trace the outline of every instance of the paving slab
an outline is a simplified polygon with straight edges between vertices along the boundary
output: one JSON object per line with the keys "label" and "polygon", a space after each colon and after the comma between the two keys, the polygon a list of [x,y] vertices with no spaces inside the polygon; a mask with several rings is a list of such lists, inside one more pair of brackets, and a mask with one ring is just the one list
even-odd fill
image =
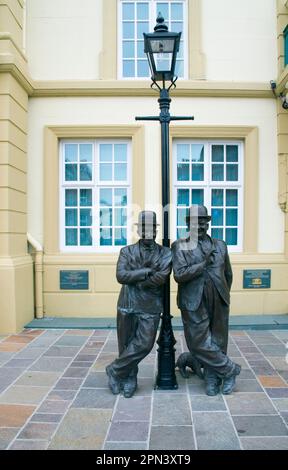
{"label": "paving slab", "polygon": [[163,393],[154,395],[153,408],[152,425],[192,425],[191,412],[189,402],[186,394],[172,394],[167,392]]}
{"label": "paving slab", "polygon": [[193,430],[193,426],[152,426],[151,431],[149,445],[149,450],[195,450],[195,443]]}
{"label": "paving slab", "polygon": [[237,393],[224,396],[231,414],[232,415],[244,415],[251,414],[249,415],[264,414],[275,414],[275,409],[272,404],[268,397],[263,393]]}
{"label": "paving slab", "polygon": [[287,451],[288,447],[288,437],[262,437],[260,438],[242,438],[241,441],[242,446],[244,450],[283,450]]}
{"label": "paving slab", "polygon": [[193,418],[195,427],[197,446],[198,450],[240,450],[240,442],[237,435],[228,412],[193,412]]}
{"label": "paving slab", "polygon": [[253,436],[288,436],[288,431],[287,427],[279,415],[262,416],[256,416],[233,416],[233,420],[237,431],[240,437]]}

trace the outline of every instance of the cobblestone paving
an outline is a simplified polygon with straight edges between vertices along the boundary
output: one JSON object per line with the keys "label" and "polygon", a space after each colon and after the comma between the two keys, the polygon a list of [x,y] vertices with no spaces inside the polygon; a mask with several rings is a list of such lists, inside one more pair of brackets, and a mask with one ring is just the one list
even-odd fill
{"label": "cobblestone paving", "polygon": [[[177,374],[179,389],[172,391],[153,390],[156,368],[156,346],[139,367],[138,390],[132,399],[126,399],[122,396],[113,396],[108,389],[105,368],[117,355],[116,330],[26,330],[19,334],[0,338],[0,449],[97,449],[110,450],[151,449],[172,450],[213,449],[288,449],[288,364],[286,360],[288,336],[288,330],[258,331],[232,331],[230,335],[229,356],[242,365],[242,371],[233,395],[210,397],[206,396],[203,384],[198,378],[192,375],[186,380]],[[175,334],[176,341],[176,357],[185,349],[183,332],[178,330]]]}

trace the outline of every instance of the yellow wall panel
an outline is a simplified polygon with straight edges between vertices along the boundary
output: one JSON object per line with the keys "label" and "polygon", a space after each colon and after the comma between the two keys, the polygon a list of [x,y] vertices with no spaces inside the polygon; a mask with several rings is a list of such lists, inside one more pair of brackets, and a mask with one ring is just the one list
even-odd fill
{"label": "yellow wall panel", "polygon": [[44,294],[44,307],[46,316],[69,317],[93,318],[102,317],[116,317],[116,311],[118,295],[109,293],[110,294],[89,294],[82,292],[81,294],[78,292],[75,294],[66,293],[60,296],[59,293]]}
{"label": "yellow wall panel", "polygon": [[0,142],[0,164],[9,164],[14,167],[26,173],[27,161],[26,153],[16,147],[10,143],[8,142]]}
{"label": "yellow wall panel", "polygon": [[27,132],[27,111],[14,100],[14,98],[9,95],[0,95],[0,120],[4,120],[8,117],[11,122],[24,131]]}
{"label": "yellow wall panel", "polygon": [[0,209],[4,210],[8,209],[17,211],[26,212],[26,194],[22,192],[20,192],[10,188],[0,188]]}
{"label": "yellow wall panel", "polygon": [[21,130],[12,123],[9,121],[0,121],[0,141],[9,142],[10,142],[22,150],[26,152],[27,148],[27,137],[26,133]]}
{"label": "yellow wall panel", "polygon": [[3,233],[18,233],[26,234],[27,230],[27,225],[26,214],[24,213],[9,211],[5,211],[1,210],[0,213],[0,232]]}
{"label": "yellow wall panel", "polygon": [[20,49],[22,48],[23,38],[23,32],[21,27],[17,21],[16,20],[11,11],[8,7],[7,5],[1,5],[0,3],[0,33],[6,32],[10,34],[13,39],[13,40]]}
{"label": "yellow wall panel", "polygon": [[0,187],[7,187],[26,193],[27,188],[26,175],[27,174],[22,171],[20,171],[12,166],[6,165],[1,165],[0,163]]}

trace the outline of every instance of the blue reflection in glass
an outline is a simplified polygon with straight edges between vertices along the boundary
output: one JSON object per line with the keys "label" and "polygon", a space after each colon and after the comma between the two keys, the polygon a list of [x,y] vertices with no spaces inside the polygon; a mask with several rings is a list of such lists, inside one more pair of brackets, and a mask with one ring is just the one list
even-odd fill
{"label": "blue reflection in glass", "polygon": [[180,33],[178,32],[183,32],[183,22],[180,21],[174,22],[175,21],[171,22],[171,32],[175,32]]}
{"label": "blue reflection in glass", "polygon": [[215,181],[223,181],[224,179],[224,165],[218,164],[213,164],[212,167],[212,180]]}
{"label": "blue reflection in glass", "polygon": [[187,225],[186,220],[187,215],[188,217],[189,212],[189,208],[181,208],[177,209],[177,226],[185,226]]}
{"label": "blue reflection in glass", "polygon": [[92,213],[91,209],[80,209],[80,226],[92,226]]}
{"label": "blue reflection in glass", "polygon": [[77,162],[77,158],[78,146],[77,144],[65,144],[65,162]]}
{"label": "blue reflection in glass", "polygon": [[114,191],[115,205],[118,206],[126,206],[127,204],[127,190],[123,188],[116,188]]}
{"label": "blue reflection in glass", "polygon": [[114,149],[114,160],[117,162],[126,162],[127,160],[127,144],[115,144]]}
{"label": "blue reflection in glass", "polygon": [[139,39],[143,39],[143,34],[144,32],[147,33],[149,32],[149,22],[145,21],[146,22],[142,21],[144,22],[140,21],[142,22],[138,22],[137,27],[137,38]]}
{"label": "blue reflection in glass", "polygon": [[78,225],[77,220],[77,209],[66,209],[65,212],[65,225],[68,226],[76,226]]}
{"label": "blue reflection in glass", "polygon": [[227,181],[238,181],[238,165],[236,164],[229,164],[227,165],[226,166],[226,177]]}
{"label": "blue reflection in glass", "polygon": [[92,189],[80,189],[80,206],[92,206]]}
{"label": "blue reflection in glass", "polygon": [[177,167],[177,177],[178,181],[189,181],[189,164],[178,164]]}
{"label": "blue reflection in glass", "polygon": [[217,239],[223,240],[223,229],[216,228],[212,228],[211,231],[211,237]]}
{"label": "blue reflection in glass", "polygon": [[134,3],[130,2],[124,2],[122,6],[123,7],[122,11],[122,15],[124,20],[133,20],[134,18]]}
{"label": "blue reflection in glass", "polygon": [[100,226],[112,226],[112,209],[105,208],[101,207],[100,210]]}
{"label": "blue reflection in glass", "polygon": [[90,229],[82,229],[81,227],[80,232],[80,245],[83,246],[91,246],[92,244],[92,230]]}
{"label": "blue reflection in glass", "polygon": [[147,59],[143,59],[145,60],[138,60],[137,63],[137,76],[140,77],[148,77],[149,75],[149,65],[147,61]]}
{"label": "blue reflection in glass", "polygon": [[80,164],[80,180],[83,181],[91,181],[92,179],[92,165],[90,164]]}
{"label": "blue reflection in glass", "polygon": [[223,226],[223,209],[212,209],[212,214],[211,212],[212,218],[212,225],[215,226]]}
{"label": "blue reflection in glass", "polygon": [[223,206],[224,202],[224,193],[223,189],[212,189],[212,206]]}
{"label": "blue reflection in glass", "polygon": [[91,162],[92,160],[92,144],[80,144],[79,148],[80,154],[80,161],[83,162]]}
{"label": "blue reflection in glass", "polygon": [[77,164],[65,164],[65,180],[68,181],[77,181]]}
{"label": "blue reflection in glass", "polygon": [[176,3],[172,2],[171,5],[171,19],[175,21],[178,20],[183,20],[183,4],[179,3]]}
{"label": "blue reflection in glass", "polygon": [[226,225],[229,226],[237,226],[238,224],[238,210],[236,209],[226,209]]}
{"label": "blue reflection in glass", "polygon": [[77,229],[66,229],[65,232],[65,242],[66,246],[76,246],[77,244]]}
{"label": "blue reflection in glass", "polygon": [[119,226],[125,226],[127,222],[127,212],[126,208],[123,208],[119,209],[114,209],[114,225]]}
{"label": "blue reflection in glass", "polygon": [[112,206],[112,189],[108,188],[101,188],[100,191],[100,205],[107,206]]}
{"label": "blue reflection in glass", "polygon": [[135,54],[135,52],[134,41],[123,41],[123,47],[122,51],[123,55],[123,58],[134,58]]}
{"label": "blue reflection in glass", "polygon": [[116,163],[114,166],[114,180],[117,181],[126,181],[127,177],[127,164],[123,163]]}
{"label": "blue reflection in glass", "polygon": [[237,245],[237,237],[238,239],[237,229],[231,228],[227,228],[226,231],[226,240],[225,240],[228,245]]}
{"label": "blue reflection in glass", "polygon": [[111,181],[112,179],[112,164],[107,164],[101,163],[100,166],[100,180],[103,181]]}
{"label": "blue reflection in glass", "polygon": [[135,61],[133,60],[124,60],[123,63],[123,76],[126,77],[134,77],[135,75]]}
{"label": "blue reflection in glass", "polygon": [[224,146],[222,145],[212,145],[212,161],[215,162],[223,162],[224,160]]}
{"label": "blue reflection in glass", "polygon": [[100,161],[103,162],[112,162],[113,158],[112,153],[112,144],[100,144],[99,147],[100,157]]}
{"label": "blue reflection in glass", "polygon": [[180,162],[189,162],[190,160],[190,145],[188,144],[177,144],[176,148],[177,156],[177,161]]}
{"label": "blue reflection in glass", "polygon": [[140,58],[146,58],[146,56],[144,50],[144,41],[137,41],[137,57]]}
{"label": "blue reflection in glass", "polygon": [[203,205],[204,203],[204,190],[202,189],[192,189],[192,204]]}
{"label": "blue reflection in glass", "polygon": [[226,192],[226,206],[238,206],[238,190],[227,189]]}
{"label": "blue reflection in glass", "polygon": [[134,23],[132,22],[126,22],[128,23],[123,23],[123,38],[126,39],[134,39]]}
{"label": "blue reflection in glass", "polygon": [[114,233],[115,245],[118,246],[125,246],[127,243],[127,230],[125,229],[116,228],[114,229]]}
{"label": "blue reflection in glass", "polygon": [[204,165],[202,164],[192,164],[192,180],[195,181],[203,181],[204,179]]}
{"label": "blue reflection in glass", "polygon": [[179,61],[177,58],[175,68],[175,75],[179,77],[184,77],[184,61],[180,59]]}
{"label": "blue reflection in glass", "polygon": [[149,18],[149,7],[148,2],[142,3],[143,2],[135,4],[137,5],[137,19],[140,20],[148,20]]}
{"label": "blue reflection in glass", "polygon": [[187,237],[189,233],[187,230],[187,228],[177,228],[177,239],[182,238],[187,238]]}
{"label": "blue reflection in glass", "polygon": [[192,161],[195,162],[203,162],[204,160],[204,146],[201,144],[193,144],[191,145]]}
{"label": "blue reflection in glass", "polygon": [[229,162],[238,162],[238,146],[236,145],[227,145],[226,148],[226,161]]}
{"label": "blue reflection in glass", "polygon": [[178,189],[177,192],[177,205],[189,206],[189,189]]}
{"label": "blue reflection in glass", "polygon": [[166,22],[169,20],[169,8],[168,3],[157,3],[157,15],[159,12],[161,13],[163,17]]}
{"label": "blue reflection in glass", "polygon": [[65,205],[69,207],[73,206],[77,206],[77,189],[66,189],[65,192]]}
{"label": "blue reflection in glass", "polygon": [[112,244],[112,228],[101,228],[100,231],[100,245],[103,246],[111,246]]}

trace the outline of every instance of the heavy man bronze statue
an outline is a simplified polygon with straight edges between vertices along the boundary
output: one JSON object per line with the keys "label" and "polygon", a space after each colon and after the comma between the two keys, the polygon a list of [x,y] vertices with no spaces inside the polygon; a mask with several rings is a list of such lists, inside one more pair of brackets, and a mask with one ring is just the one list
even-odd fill
{"label": "heavy man bronze statue", "polygon": [[210,238],[207,234],[210,218],[207,212],[207,207],[200,205],[194,205],[189,210],[189,215],[186,220],[189,225],[189,238],[175,241],[172,245],[172,254],[174,277],[178,285],[177,303],[181,312],[186,342],[194,363],[198,361],[198,371],[201,365],[204,369],[204,376],[206,384],[206,394],[212,396],[218,394],[223,380],[222,394],[231,394],[235,385],[235,380],[241,369],[239,365],[231,361],[227,355],[228,333],[228,323],[230,296],[230,290],[232,282],[232,272],[226,245],[224,241]]}
{"label": "heavy man bronze statue", "polygon": [[138,218],[137,231],[140,239],[137,243],[122,248],[118,259],[116,276],[118,281],[122,286],[119,296],[117,307],[117,329],[119,357],[106,367],[106,372],[108,376],[108,384],[113,394],[123,393],[124,397],[129,398],[133,396],[137,387],[138,363],[149,354],[154,345],[163,302],[163,294],[162,287],[171,272],[171,252],[169,248],[161,246],[155,242],[157,230],[156,215],[153,211],[141,211]]}

